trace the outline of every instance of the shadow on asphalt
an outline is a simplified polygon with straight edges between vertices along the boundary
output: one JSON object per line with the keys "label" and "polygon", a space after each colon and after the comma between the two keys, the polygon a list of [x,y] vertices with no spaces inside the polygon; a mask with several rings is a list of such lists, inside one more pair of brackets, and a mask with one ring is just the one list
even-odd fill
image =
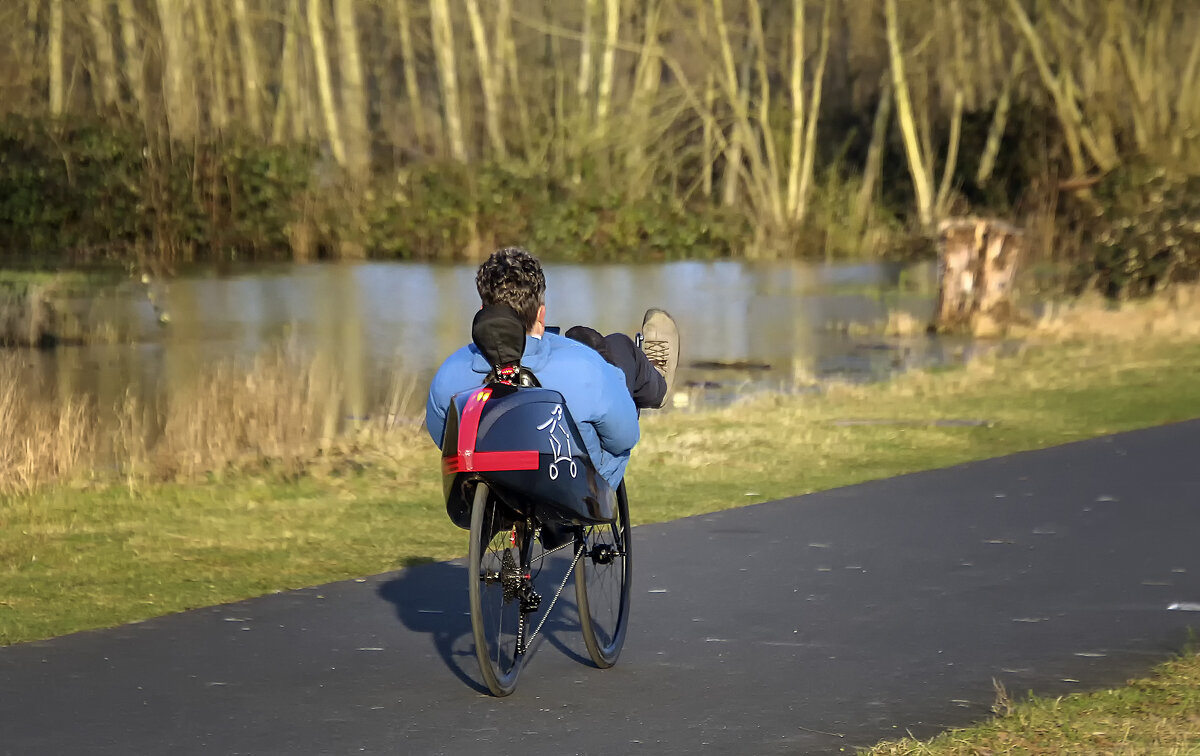
{"label": "shadow on asphalt", "polygon": [[410,631],[431,636],[437,653],[452,673],[466,685],[481,693],[486,693],[488,689],[472,676],[476,668],[467,595],[466,569],[463,565],[452,563],[434,563],[410,567],[398,573],[396,577],[380,585],[377,594],[392,605],[400,622]]}
{"label": "shadow on asphalt", "polygon": [[[479,681],[470,619],[466,567],[460,563],[442,562],[408,567],[378,587],[378,595],[392,605],[399,621],[409,631],[430,636],[438,654],[449,670],[467,686],[480,693],[488,693],[486,687]],[[555,558],[538,578],[537,585],[543,596],[543,607],[548,607],[554,591],[563,585],[561,596],[529,649],[526,664],[534,663],[542,643],[546,642],[577,663],[593,666],[589,658],[575,646],[582,646],[581,633],[572,579],[562,582],[569,562]],[[536,628],[544,614],[540,612],[533,616],[532,627]]]}

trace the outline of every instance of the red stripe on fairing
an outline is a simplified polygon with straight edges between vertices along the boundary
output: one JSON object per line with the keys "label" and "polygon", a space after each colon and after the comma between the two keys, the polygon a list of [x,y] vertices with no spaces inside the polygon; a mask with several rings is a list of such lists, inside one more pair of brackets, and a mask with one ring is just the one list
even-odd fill
{"label": "red stripe on fairing", "polygon": [[455,474],[461,472],[491,472],[515,470],[536,470],[539,466],[539,452],[532,450],[476,452],[443,458],[443,474]]}
{"label": "red stripe on fairing", "polygon": [[483,406],[491,396],[492,392],[491,388],[484,388],[472,395],[464,405],[459,426],[457,455],[443,459],[443,469],[445,474],[455,474],[461,472],[491,472],[509,470],[531,470],[539,468],[539,453],[535,450],[476,452],[475,447]]}
{"label": "red stripe on fairing", "polygon": [[460,457],[468,457],[473,454],[477,438],[477,434],[483,406],[491,396],[492,392],[491,388],[484,388],[472,395],[465,403],[460,421],[458,440],[458,453]]}

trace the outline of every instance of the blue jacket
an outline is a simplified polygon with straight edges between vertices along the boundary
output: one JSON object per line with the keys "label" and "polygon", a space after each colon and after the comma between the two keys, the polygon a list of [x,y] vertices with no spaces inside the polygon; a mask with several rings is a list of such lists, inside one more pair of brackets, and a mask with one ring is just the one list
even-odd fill
{"label": "blue jacket", "polygon": [[[615,490],[624,474],[631,450],[639,438],[638,415],[621,370],[605,361],[601,355],[586,345],[548,331],[540,339],[528,335],[521,364],[533,372],[542,386],[561,393],[578,428],[590,457],[597,470]],[[469,344],[450,355],[438,370],[431,384],[426,409],[426,427],[434,442],[441,447],[448,408],[453,395],[481,385],[491,367],[473,344]]]}

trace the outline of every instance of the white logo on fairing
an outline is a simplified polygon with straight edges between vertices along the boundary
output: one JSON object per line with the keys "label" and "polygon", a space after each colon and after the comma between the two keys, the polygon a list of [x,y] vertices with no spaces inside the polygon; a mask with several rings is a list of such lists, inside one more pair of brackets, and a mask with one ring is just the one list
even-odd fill
{"label": "white logo on fairing", "polygon": [[[555,405],[548,420],[536,427],[539,431],[548,429],[550,445],[555,457],[549,468],[549,476],[551,480],[556,480],[559,474],[558,464],[562,462],[568,462],[571,477],[575,478],[577,474],[577,466],[571,454],[571,439],[569,431],[564,422],[563,410],[561,405]],[[566,454],[562,454],[565,444]],[[561,430],[561,438],[557,435]]]}

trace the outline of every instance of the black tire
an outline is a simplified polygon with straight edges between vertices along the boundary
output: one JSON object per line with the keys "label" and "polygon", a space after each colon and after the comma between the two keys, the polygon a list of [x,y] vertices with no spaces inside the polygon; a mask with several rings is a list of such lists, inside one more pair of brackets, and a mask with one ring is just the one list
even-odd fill
{"label": "black tire", "polygon": [[576,542],[577,561],[575,571],[576,594],[582,632],[590,658],[601,670],[613,666],[619,656],[625,639],[629,617],[632,568],[631,553],[631,531],[625,486],[623,481],[617,491],[616,517],[612,524],[584,526]]}
{"label": "black tire", "polygon": [[520,599],[511,594],[507,597],[500,577],[505,551],[518,559],[515,549],[510,549],[512,522],[504,520],[498,504],[489,501],[490,491],[486,483],[480,482],[476,487],[472,510],[468,564],[470,614],[477,658],[484,681],[491,693],[497,696],[506,696],[514,691],[525,655],[518,652],[518,636],[525,632]]}

